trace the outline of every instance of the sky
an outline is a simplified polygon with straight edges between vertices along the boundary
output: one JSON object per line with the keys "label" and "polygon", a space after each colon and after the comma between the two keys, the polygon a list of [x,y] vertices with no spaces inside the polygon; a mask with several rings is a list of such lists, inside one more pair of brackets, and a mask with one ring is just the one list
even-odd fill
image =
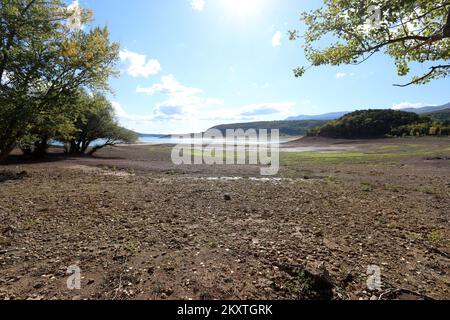
{"label": "sky", "polygon": [[[311,69],[301,78],[295,78],[292,71],[295,67],[308,65],[299,41],[288,41],[287,30],[296,29],[301,32],[305,30],[299,18],[301,12],[320,7],[324,2],[317,0],[79,0],[80,6],[92,9],[95,14],[94,25],[109,26],[111,40],[120,43],[119,76],[110,80],[113,93],[109,97],[123,126],[141,133],[175,134],[204,131],[214,125],[252,121],[283,120],[290,116],[319,114],[338,111],[351,111],[359,109],[417,107],[450,103],[450,79],[441,79],[424,86],[414,86],[406,88],[393,87],[394,83],[407,83],[409,78],[397,77],[393,59],[380,53],[360,66],[322,67]],[[413,66],[412,72],[425,73],[427,66]]]}

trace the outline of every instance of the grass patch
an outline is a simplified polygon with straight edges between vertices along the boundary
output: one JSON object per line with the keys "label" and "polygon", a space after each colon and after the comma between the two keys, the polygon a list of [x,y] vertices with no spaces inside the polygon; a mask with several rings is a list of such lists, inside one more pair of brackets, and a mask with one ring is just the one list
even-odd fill
{"label": "grass patch", "polygon": [[311,274],[311,273],[303,269],[295,268],[290,271],[291,278],[284,286],[286,291],[291,295],[302,300],[331,300],[333,297],[332,284],[327,281],[323,278],[319,276]]}
{"label": "grass patch", "polygon": [[424,186],[418,186],[415,190],[415,191],[423,193],[430,195],[438,194],[435,188],[431,186],[427,185]]}
{"label": "grass patch", "polygon": [[448,242],[443,233],[439,230],[433,230],[432,232],[428,234],[428,240],[435,245],[442,245]]}
{"label": "grass patch", "polygon": [[363,192],[371,192],[375,189],[374,188],[371,184],[367,183],[361,183],[361,188]]}
{"label": "grass patch", "polygon": [[391,152],[379,152],[371,150],[366,152],[358,151],[338,151],[316,152],[282,152],[280,156],[282,165],[291,165],[303,163],[318,165],[323,165],[346,164],[350,165],[359,164],[379,163],[388,164],[397,164],[400,160],[415,157],[424,157],[436,155],[438,151],[430,149],[421,149],[413,150],[400,148],[394,148],[389,146]]}

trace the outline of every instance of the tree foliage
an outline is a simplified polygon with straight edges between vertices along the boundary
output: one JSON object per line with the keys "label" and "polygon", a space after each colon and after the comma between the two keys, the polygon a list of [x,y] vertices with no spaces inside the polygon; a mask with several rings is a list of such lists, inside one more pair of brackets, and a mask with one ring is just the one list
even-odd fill
{"label": "tree foliage", "polygon": [[92,96],[84,93],[80,97],[77,105],[81,107],[84,111],[75,122],[76,132],[70,139],[59,138],[66,146],[67,152],[74,154],[84,154],[88,152],[92,155],[97,151],[106,146],[111,146],[120,143],[133,143],[137,141],[138,137],[136,133],[119,126],[115,119],[114,112],[112,105],[104,96],[97,94]]}
{"label": "tree foliage", "polygon": [[[115,73],[114,69],[118,56],[118,45],[110,42],[107,28],[98,27],[74,30],[70,28],[67,21],[73,15],[62,0],[0,0],[0,160],[6,157],[12,149],[21,144],[29,144],[33,137],[44,137],[48,134],[70,135],[74,131],[73,120],[80,111],[73,102],[82,87],[92,91],[101,91],[108,90],[108,78]],[[92,13],[87,10],[82,10],[80,20],[86,26],[91,21]]]}
{"label": "tree foliage", "polygon": [[[397,71],[400,76],[407,76],[410,72],[410,63],[430,63],[430,69],[424,74],[413,76],[410,82],[401,86],[427,83],[433,79],[444,78],[450,75],[450,7],[450,0],[324,0],[324,6],[319,9],[302,13],[301,17],[307,29],[304,35],[304,47],[307,59],[311,62],[311,66],[351,64],[360,64],[376,53],[383,51],[395,60]],[[293,71],[298,78],[306,72],[306,67],[299,67]],[[291,40],[296,40],[301,36],[297,30],[289,31]],[[317,45],[319,41],[329,43],[326,48],[321,48]]]}
{"label": "tree foliage", "polygon": [[450,108],[448,109],[441,110],[428,114],[427,117],[428,115],[431,119],[442,122],[447,123],[450,125]]}
{"label": "tree foliage", "polygon": [[421,121],[420,116],[414,113],[391,110],[363,110],[350,113],[339,119],[328,123],[318,128],[313,129],[309,133],[309,135],[335,138],[376,138],[383,137],[390,134],[394,129],[399,127],[417,123]]}

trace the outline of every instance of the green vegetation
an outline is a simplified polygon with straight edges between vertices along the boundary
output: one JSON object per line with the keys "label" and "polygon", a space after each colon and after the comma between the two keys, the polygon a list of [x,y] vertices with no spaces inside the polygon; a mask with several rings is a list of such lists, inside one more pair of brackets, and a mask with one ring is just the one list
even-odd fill
{"label": "green vegetation", "polygon": [[443,232],[440,230],[437,229],[428,234],[428,240],[435,245],[445,245],[450,242],[449,240],[445,238],[444,232]]}
{"label": "green vegetation", "polygon": [[222,125],[211,128],[219,130],[225,135],[227,129],[234,130],[241,129],[245,130],[252,129],[269,129],[279,129],[281,135],[300,136],[304,136],[311,129],[326,123],[326,121],[314,120],[304,120],[300,121],[278,121],[262,122],[242,123],[236,124]]}
{"label": "green vegetation", "polygon": [[[307,152],[281,152],[280,159],[282,166],[289,167],[300,163],[317,166],[326,165],[355,165],[378,164],[388,165],[398,163],[399,160],[415,157],[431,157],[439,155],[442,150],[438,150],[432,145],[426,146],[418,146],[411,144],[402,144],[390,146],[387,149],[385,145],[372,144],[374,145],[365,145],[364,150],[334,151],[327,151],[319,152],[315,151]],[[346,147],[344,144],[342,147]]]}
{"label": "green vegetation", "polygon": [[450,135],[450,109],[443,110],[434,112],[421,116],[421,120],[417,123],[399,127],[391,132],[391,135],[396,136],[446,136]]}
{"label": "green vegetation", "polygon": [[[450,76],[450,64],[444,62],[450,61],[450,5],[448,0],[433,0],[411,1],[397,0],[372,2],[363,0],[350,1],[342,0],[324,0],[324,6],[310,12],[302,12],[302,20],[306,25],[307,29],[305,34],[301,37],[304,42],[305,53],[312,66],[351,64],[359,64],[370,58],[374,54],[382,51],[392,57],[395,61],[397,72],[401,77],[409,74],[411,63],[435,62],[424,75],[413,76],[410,82],[402,86],[427,83],[433,79],[444,78]],[[306,67],[301,67],[294,70],[295,76],[300,77],[306,72]],[[292,41],[300,38],[299,32],[295,30],[289,32]],[[328,47],[323,48],[323,41],[330,41]]]}
{"label": "green vegetation", "polygon": [[133,143],[137,141],[138,137],[137,133],[119,126],[114,117],[114,110],[111,104],[106,98],[99,94],[92,96],[84,94],[79,98],[78,106],[85,108],[86,112],[82,113],[80,117],[75,121],[76,133],[68,139],[60,139],[66,146],[66,152],[73,154],[82,154],[86,153],[91,144],[99,139],[103,142],[94,146],[88,154],[92,155],[99,150],[107,146],[111,146],[120,143]]}
{"label": "green vegetation", "polygon": [[420,116],[414,113],[401,111],[389,110],[365,110],[358,111],[348,114],[337,120],[329,122],[319,127],[311,129],[308,133],[309,136],[316,136],[334,138],[355,139],[368,138],[379,138],[387,136],[395,136],[399,137],[408,136],[430,136],[450,135],[450,124],[446,121],[440,121],[435,118],[428,116]]}
{"label": "green vegetation", "polygon": [[374,138],[383,137],[391,132],[395,128],[402,126],[419,122],[420,118],[417,114],[399,111],[389,110],[365,110],[350,113],[339,119],[328,123],[312,130],[308,134],[311,136],[317,136],[335,138]]}
{"label": "green vegetation", "polygon": [[327,300],[331,299],[333,294],[332,290],[334,285],[328,278],[326,275],[320,275],[314,274],[310,272],[303,268],[295,267],[285,271],[289,272],[290,278],[284,285],[286,292],[295,297],[304,300]]}
{"label": "green vegetation", "polygon": [[82,9],[80,20],[84,28],[73,29],[68,21],[73,18],[73,13],[62,0],[38,1],[9,0],[0,2],[0,32],[2,39],[0,43],[0,160],[5,159],[14,148],[21,147],[25,152],[40,155],[44,154],[49,140],[57,138],[67,141],[78,133],[77,122],[81,117],[86,117],[84,106],[79,104],[80,92],[86,91],[93,96],[108,90],[108,78],[116,73],[114,69],[118,56],[118,44],[110,42],[108,29],[96,27],[90,28],[88,24],[92,21],[92,12]]}
{"label": "green vegetation", "polygon": [[448,125],[450,125],[450,108],[448,109],[442,110],[434,112],[427,114],[430,118],[436,121],[439,121],[444,122]]}

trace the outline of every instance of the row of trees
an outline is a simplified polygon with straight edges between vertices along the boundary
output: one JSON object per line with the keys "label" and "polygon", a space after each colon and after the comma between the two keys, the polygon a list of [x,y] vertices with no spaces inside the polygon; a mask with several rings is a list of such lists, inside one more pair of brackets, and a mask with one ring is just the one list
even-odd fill
{"label": "row of trees", "polygon": [[446,123],[433,121],[434,122],[423,122],[399,127],[392,130],[391,135],[396,137],[415,136],[450,136],[450,123]]}
{"label": "row of trees", "polygon": [[[61,0],[0,0],[0,160],[5,159],[14,148],[19,147],[27,153],[42,155],[48,147],[49,141],[59,140],[67,144],[68,152],[86,152],[90,143],[98,138],[104,138],[107,143],[122,141],[132,141],[135,137],[129,132],[119,127],[115,121],[112,107],[103,95],[109,91],[108,81],[110,76],[116,75],[115,67],[118,59],[119,45],[110,41],[108,29],[90,26],[93,14],[88,9],[72,10]],[[75,27],[70,23],[71,19],[77,19],[84,27]],[[100,134],[89,132],[82,130],[93,127],[99,128]]]}

